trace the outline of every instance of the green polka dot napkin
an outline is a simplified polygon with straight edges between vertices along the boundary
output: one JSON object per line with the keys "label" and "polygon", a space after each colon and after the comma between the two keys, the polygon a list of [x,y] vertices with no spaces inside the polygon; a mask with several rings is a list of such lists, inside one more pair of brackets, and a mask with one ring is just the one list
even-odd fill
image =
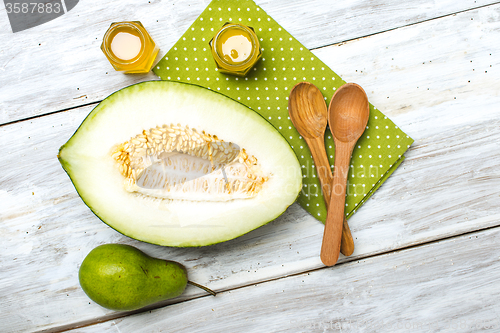
{"label": "green polka dot napkin", "polygon": [[[324,222],[326,215],[326,209],[310,152],[305,142],[295,129],[289,119],[287,107],[290,90],[298,82],[307,81],[316,85],[322,91],[327,104],[337,88],[346,83],[251,0],[213,0],[175,45],[155,67],[154,72],[162,79],[194,84],[219,92],[247,106],[260,114],[272,124],[285,138],[294,150],[302,167],[303,175],[303,189],[298,199],[299,204],[319,220]],[[367,128],[354,150],[349,174],[345,213],[349,218],[390,175],[404,159],[403,154],[414,141],[377,109],[370,105],[370,117]],[[263,57],[245,78],[218,73],[210,51],[209,42],[222,25],[227,22],[242,23],[253,27],[260,41]],[[328,129],[325,138],[326,149],[333,169],[335,148],[331,134]]]}

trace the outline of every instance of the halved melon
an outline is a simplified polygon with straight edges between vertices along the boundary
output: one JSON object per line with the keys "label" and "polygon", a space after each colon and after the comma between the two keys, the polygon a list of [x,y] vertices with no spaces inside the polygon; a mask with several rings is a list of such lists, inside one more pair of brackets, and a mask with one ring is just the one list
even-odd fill
{"label": "halved melon", "polygon": [[222,95],[194,85],[162,81],[152,81],[129,86],[107,97],[90,113],[68,142],[61,147],[58,157],[83,201],[105,223],[127,236],[150,243],[169,246],[203,246],[232,239],[248,232],[278,217],[297,197],[302,185],[300,165],[294,153],[283,137],[261,116],[244,106]]}

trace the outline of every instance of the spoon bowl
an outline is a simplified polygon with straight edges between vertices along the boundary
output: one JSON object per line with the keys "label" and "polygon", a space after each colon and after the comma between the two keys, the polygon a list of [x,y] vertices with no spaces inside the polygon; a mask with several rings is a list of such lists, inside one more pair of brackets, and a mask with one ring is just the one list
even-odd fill
{"label": "spoon bowl", "polygon": [[327,108],[321,93],[317,87],[307,82],[301,82],[294,86],[290,94],[289,101],[289,112],[290,118],[299,133],[305,138],[314,138],[324,136],[328,120],[327,115],[328,113]]}
{"label": "spoon bowl", "polygon": [[365,92],[359,85],[352,83],[348,83],[337,90],[330,103],[329,111],[330,119],[330,128],[335,138],[340,141],[347,142],[357,141],[364,131],[365,130],[369,115],[369,103]]}
{"label": "spoon bowl", "polygon": [[352,83],[347,83],[337,90],[331,100],[328,112],[329,123],[335,144],[335,162],[330,203],[324,231],[323,240],[320,257],[323,263],[328,266],[334,265],[338,260],[342,237],[342,222],[345,218],[345,198],[347,178],[352,152],[357,141],[366,128],[369,116],[369,103],[365,92],[359,85]]}
{"label": "spoon bowl", "polygon": [[[290,118],[296,129],[305,140],[310,149],[321,186],[325,203],[328,209],[330,202],[330,194],[333,177],[330,166],[330,163],[327,157],[324,142],[324,136],[328,120],[328,111],[322,94],[316,86],[307,82],[302,82],[295,85],[290,93],[288,107]],[[344,218],[342,231],[342,238],[340,251],[347,256],[351,255],[354,250],[354,242],[348,225]]]}

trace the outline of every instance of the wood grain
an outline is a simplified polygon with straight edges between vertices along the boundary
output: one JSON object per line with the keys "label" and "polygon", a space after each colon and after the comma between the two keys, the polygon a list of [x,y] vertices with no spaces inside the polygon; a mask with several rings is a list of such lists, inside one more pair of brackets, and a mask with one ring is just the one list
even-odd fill
{"label": "wood grain", "polygon": [[434,243],[420,247],[360,260],[287,278],[219,294],[216,298],[206,297],[157,310],[80,329],[81,333],[132,332],[158,332],[165,328],[177,332],[219,332],[224,331],[267,332],[437,332],[475,332],[485,330],[500,331],[500,320],[497,309],[500,298],[500,288],[497,279],[500,269],[500,248],[500,228],[495,228],[484,232],[474,233]]}
{"label": "wood grain", "polygon": [[[5,15],[0,22],[0,45],[10,45],[0,50],[0,89],[2,108],[0,115],[0,124],[11,122],[100,101],[113,92],[128,85],[146,80],[156,79],[155,75],[126,75],[114,71],[103,55],[99,47],[106,30],[112,22],[127,20],[140,20],[161,48],[159,58],[167,51],[205,8],[209,0],[190,2],[178,0],[141,2],[88,0],[79,4],[64,16],[29,30],[13,34]],[[316,48],[385,31],[451,14],[472,8],[496,3],[496,0],[445,0],[437,2],[433,0],[417,0],[410,3],[393,0],[353,0],[332,1],[328,0],[274,0],[256,2],[308,48]],[[335,64],[334,70],[341,69],[340,64]],[[300,23],[295,19],[300,12]]]}
{"label": "wood grain", "polygon": [[328,214],[325,222],[325,226],[323,234],[320,256],[322,263],[327,266],[334,266],[338,261],[341,244],[343,228],[343,222],[345,219],[344,209],[345,211],[345,201],[347,181],[347,176],[349,169],[352,151],[356,142],[342,142],[335,139],[335,163],[330,202],[328,208]]}
{"label": "wood grain", "polygon": [[[416,140],[403,164],[360,210],[349,221],[357,247],[344,271],[322,270],[315,280],[325,280],[317,286],[329,285],[332,291],[325,296],[312,288],[300,293],[296,278],[284,277],[323,267],[317,257],[323,226],[296,205],[275,221],[238,239],[210,247],[187,249],[164,248],[132,240],[119,234],[99,221],[81,201],[56,159],[57,150],[69,137],[90,110],[89,106],[0,127],[3,152],[0,162],[0,296],[0,332],[26,332],[109,319],[117,315],[90,302],[78,286],[77,273],[79,265],[87,253],[99,244],[117,242],[134,245],[153,256],[180,261],[186,265],[193,280],[218,291],[243,287],[231,305],[239,314],[240,323],[271,329],[279,313],[271,311],[264,304],[286,308],[296,321],[335,319],[330,307],[307,308],[296,304],[308,299],[316,303],[333,301],[343,305],[339,317],[366,321],[393,313],[388,322],[397,323],[403,318],[421,320],[429,318],[460,319],[459,312],[467,319],[488,319],[494,308],[485,294],[487,289],[492,304],[498,303],[496,287],[488,279],[498,276],[496,265],[498,242],[497,236],[480,242],[486,249],[466,243],[459,243],[460,252],[470,248],[473,255],[462,252],[457,257],[465,260],[461,266],[447,267],[436,281],[436,273],[456,250],[452,239],[441,242],[444,246],[429,250],[435,255],[422,264],[418,274],[400,275],[409,259],[402,257],[397,269],[384,259],[397,257],[397,252],[382,257],[378,254],[413,246],[411,257],[422,259],[420,244],[500,225],[499,174],[500,156],[500,59],[494,55],[500,52],[500,6],[494,5],[319,49],[313,52],[348,80],[366,87],[368,98]],[[215,301],[222,299],[218,297],[192,304],[182,312],[211,324]],[[186,323],[173,321],[170,313],[162,323],[145,314],[119,326],[122,331],[133,331],[136,320],[148,332],[153,330],[148,324],[163,323],[164,327]],[[283,303],[261,303],[262,298],[272,300],[281,290],[293,290],[296,297],[283,299]],[[92,74],[67,72],[60,81],[73,83]],[[23,96],[44,99],[45,90],[26,87]],[[41,112],[28,97],[20,112]],[[175,302],[201,296],[201,292],[188,287],[187,293]],[[261,293],[252,284],[279,278]],[[375,297],[370,292],[371,281],[384,281]],[[46,101],[63,104],[70,94],[56,98],[48,93]],[[10,77],[18,95],[22,90],[18,74]],[[339,282],[346,274],[354,284]],[[27,34],[24,46],[36,39]],[[92,86],[105,87],[111,80],[101,82]],[[382,293],[392,285],[394,293]],[[481,240],[489,231],[475,235]],[[2,100],[7,91],[2,83]],[[227,324],[237,322],[230,315]],[[47,82],[57,81],[48,75]],[[312,287],[317,282],[306,280]]]}
{"label": "wood grain", "polygon": [[[326,129],[328,122],[328,110],[321,91],[314,85],[308,82],[302,82],[295,85],[291,90],[288,103],[288,107],[290,118],[295,127],[306,142],[309,149],[315,165],[315,169],[321,184],[322,194],[327,208],[329,210],[333,178],[329,160],[326,153],[324,138]],[[341,236],[339,240],[340,250],[345,256],[350,256],[354,250],[354,242],[347,222],[344,215],[341,230]]]}
{"label": "wood grain", "polygon": [[346,83],[336,91],[330,102],[328,110],[328,122],[335,145],[335,151],[334,172],[332,184],[331,196],[328,213],[326,218],[320,257],[323,263],[328,266],[333,266],[338,260],[343,231],[342,226],[345,219],[345,206],[347,179],[353,150],[358,140],[366,129],[370,113],[370,108],[367,96],[363,88],[354,83]]}

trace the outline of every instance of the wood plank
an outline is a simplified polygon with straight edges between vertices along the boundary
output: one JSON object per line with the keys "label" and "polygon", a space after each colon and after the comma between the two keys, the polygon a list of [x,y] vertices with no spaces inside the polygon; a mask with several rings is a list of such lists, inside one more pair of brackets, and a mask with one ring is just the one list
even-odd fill
{"label": "wood plank", "polygon": [[390,332],[394,331],[429,332],[471,332],[490,329],[497,332],[500,328],[500,319],[497,309],[500,298],[500,286],[496,280],[500,271],[500,229],[496,228],[411,249],[357,261],[223,293],[214,297],[205,297],[160,309],[80,329],[81,333],[132,332],[156,332],[166,328],[173,332],[219,332],[226,331],[265,332],[323,332],[327,331],[358,332]]}
{"label": "wood plank", "polygon": [[[168,50],[203,10],[209,1],[186,2],[182,1],[151,1],[138,3],[89,0],[78,4],[75,8],[60,18],[28,30],[12,34],[7,19],[0,21],[0,44],[14,46],[1,50],[0,55],[0,79],[2,111],[0,115],[0,124],[16,121],[101,100],[113,92],[127,85],[157,78],[151,73],[147,75],[126,75],[114,71],[99,48],[104,33],[111,23],[131,19],[141,21],[161,48],[160,57]],[[335,1],[333,5],[330,0],[296,0],[292,3],[287,0],[257,1],[274,18],[309,48],[315,48],[423,21],[476,7],[495,3],[494,0],[441,1],[425,0],[414,1],[410,4],[395,0],[387,1],[375,0]],[[302,16],[300,24],[296,22],[297,12]],[[335,64],[334,70],[342,69]]]}
{"label": "wood plank", "polygon": [[[500,59],[494,56],[500,52],[496,42],[500,29],[500,5],[487,9],[475,10],[412,27],[408,27],[331,47],[316,50],[315,54],[328,65],[333,67],[341,61],[340,74],[347,82],[356,82],[365,88],[370,101],[415,139],[415,143],[398,175],[401,175],[401,199],[419,200],[405,207],[410,215],[417,216],[420,210],[421,220],[411,222],[395,221],[394,228],[405,224],[418,231],[419,237],[426,233],[433,234],[445,221],[454,220],[457,228],[466,227],[470,218],[498,219],[498,197],[486,195],[484,199],[496,208],[483,215],[468,193],[474,190],[478,195],[490,186],[499,187],[500,173],[493,170],[497,162],[498,140],[490,136],[499,130],[498,109],[497,105],[500,100]],[[385,201],[391,195],[386,191],[389,187],[382,187],[372,199]],[[445,201],[436,201],[435,208],[420,209],[432,203],[427,196],[439,197],[439,193],[445,194]],[[417,179],[413,166],[422,159],[427,159],[426,168],[421,170]],[[472,215],[458,215],[457,205],[467,205]],[[370,61],[366,61],[369,50],[377,45],[383,45],[372,57]],[[466,185],[463,191],[453,192],[454,183],[458,186]],[[471,146],[458,154],[454,148]],[[472,165],[477,158],[484,159],[482,164]],[[493,171],[483,179],[484,169]],[[405,219],[405,214],[402,209],[397,215]],[[465,133],[473,139],[469,143],[467,135],[459,139]],[[405,173],[411,168],[411,178]],[[431,218],[435,223],[427,225]],[[407,235],[407,231],[402,231],[408,241]],[[393,219],[387,216],[388,224]]]}
{"label": "wood plank", "polygon": [[[500,51],[500,46],[487,40],[498,40],[500,33],[498,17],[500,6],[492,6],[362,39],[316,52],[327,62],[334,61],[344,68],[353,68],[352,62],[363,65],[368,74],[345,73],[366,88],[371,100],[379,98],[377,105],[415,138],[417,142],[409,152],[407,160],[350,221],[356,244],[353,260],[466,232],[499,225],[500,204],[498,199],[500,152],[498,145],[500,138],[499,82],[498,59],[488,55]],[[318,258],[323,226],[295,204],[279,219],[236,240],[209,247],[190,249],[165,248],[135,241],[120,235],[99,221],[80,200],[56,159],[57,150],[70,136],[92,107],[84,107],[73,110],[0,127],[0,137],[4,143],[4,154],[0,162],[0,250],[0,293],[2,300],[0,307],[0,331],[31,331],[109,318],[116,314],[91,303],[78,286],[77,273],[79,265],[87,253],[98,244],[117,242],[135,245],[151,255],[180,261],[188,267],[193,280],[216,290],[235,288],[322,267]],[[186,294],[175,302],[203,295],[190,287]],[[375,42],[388,46],[375,53],[369,47]],[[391,57],[402,61],[408,59],[408,65],[392,66]],[[391,91],[389,99],[380,98],[375,89],[385,92]],[[474,65],[467,73],[463,68],[471,59]],[[474,86],[468,87],[464,80],[470,79]],[[439,35],[440,28],[451,33]],[[422,50],[415,53],[413,46]]]}

